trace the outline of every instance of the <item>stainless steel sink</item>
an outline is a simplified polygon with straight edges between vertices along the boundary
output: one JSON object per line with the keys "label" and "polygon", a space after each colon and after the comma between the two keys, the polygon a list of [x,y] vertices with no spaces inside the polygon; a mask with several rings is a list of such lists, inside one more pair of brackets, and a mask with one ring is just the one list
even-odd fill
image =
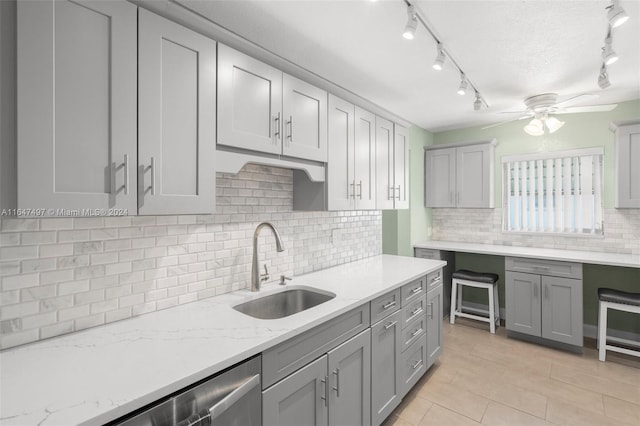
{"label": "stainless steel sink", "polygon": [[290,289],[273,294],[268,295],[234,306],[233,309],[255,318],[264,319],[274,319],[283,318],[308,309],[335,298],[335,294],[328,293],[324,293],[304,288],[299,288],[295,289]]}

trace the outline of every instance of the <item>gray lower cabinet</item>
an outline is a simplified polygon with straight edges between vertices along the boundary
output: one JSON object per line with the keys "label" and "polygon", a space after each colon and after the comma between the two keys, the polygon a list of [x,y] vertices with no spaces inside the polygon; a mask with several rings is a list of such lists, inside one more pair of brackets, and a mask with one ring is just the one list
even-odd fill
{"label": "gray lower cabinet", "polygon": [[[583,307],[582,270],[579,264],[534,260],[507,258],[506,263],[505,299],[506,309],[506,326],[507,330],[516,332],[574,346],[583,346]],[[516,272],[512,269],[517,269],[525,272]]]}
{"label": "gray lower cabinet", "polygon": [[396,311],[395,313],[380,321],[371,327],[371,369],[372,373],[371,381],[372,425],[380,425],[398,405],[402,398],[402,378],[399,370],[402,340],[401,325],[402,311]]}
{"label": "gray lower cabinet", "polygon": [[269,388],[263,391],[263,422],[264,426],[275,425],[289,425],[294,426],[305,425],[370,425],[371,383],[370,379],[371,363],[371,347],[370,330],[367,329]]}
{"label": "gray lower cabinet", "polygon": [[443,332],[442,327],[443,311],[443,286],[439,285],[428,292],[426,298],[426,346],[427,352],[426,367],[429,368],[437,359],[441,355],[443,346]]}

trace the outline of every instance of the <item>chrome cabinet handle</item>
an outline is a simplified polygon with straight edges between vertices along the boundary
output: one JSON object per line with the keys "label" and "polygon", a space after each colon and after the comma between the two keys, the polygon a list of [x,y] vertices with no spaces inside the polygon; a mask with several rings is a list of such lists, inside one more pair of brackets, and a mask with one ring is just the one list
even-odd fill
{"label": "chrome cabinet handle", "polygon": [[419,307],[415,309],[411,312],[411,317],[412,317],[423,312],[423,308],[421,307]]}
{"label": "chrome cabinet handle", "polygon": [[331,388],[336,391],[336,397],[339,397],[340,395],[340,390],[339,392],[340,384],[340,370],[341,369],[337,368],[336,369],[333,373],[336,377],[336,386]]}
{"label": "chrome cabinet handle", "polygon": [[422,365],[422,360],[418,360],[412,364],[412,369],[414,369],[414,370],[418,368]]}
{"label": "chrome cabinet handle", "polygon": [[433,302],[431,302],[429,306],[430,306],[430,311],[429,316],[430,314],[430,319],[433,319],[434,318],[433,309]]}
{"label": "chrome cabinet handle", "polygon": [[149,188],[152,196],[156,194],[156,171],[155,158],[151,157],[150,167],[151,179],[151,183]]}
{"label": "chrome cabinet handle", "polygon": [[278,113],[274,118],[274,122],[275,128],[274,135],[278,140],[280,137],[280,112],[278,112]]}
{"label": "chrome cabinet handle", "polygon": [[358,196],[360,200],[361,198],[362,200],[362,180],[360,180],[360,181],[356,186],[360,187],[359,188]]}
{"label": "chrome cabinet handle", "polygon": [[422,287],[420,286],[417,287],[411,290],[412,295],[413,294],[416,294],[422,291]]}
{"label": "chrome cabinet handle", "polygon": [[385,325],[384,327],[384,331],[388,330],[397,324],[397,321],[394,321],[390,323]]}
{"label": "chrome cabinet handle", "polygon": [[124,190],[124,194],[127,195],[129,194],[129,158],[128,154],[124,154],[124,161],[123,165],[124,169],[124,186],[123,184]]}
{"label": "chrome cabinet handle", "polygon": [[[397,197],[393,197],[396,198],[399,200],[401,199],[401,187],[399,184],[396,188],[398,193]],[[394,191],[394,196],[395,194],[395,189]]]}
{"label": "chrome cabinet handle", "polygon": [[325,376],[324,379],[321,379],[321,382],[323,385],[324,386],[323,391],[320,397],[324,402],[324,403],[325,408],[327,406],[328,394],[327,395],[328,388],[327,384],[328,376]]}
{"label": "chrome cabinet handle", "polygon": [[419,328],[415,330],[412,334],[412,338],[420,334],[423,330],[422,328]]}
{"label": "chrome cabinet handle", "polygon": [[383,310],[386,310],[391,308],[395,306],[396,304],[396,302],[394,301],[390,301],[390,302],[382,306]]}
{"label": "chrome cabinet handle", "polygon": [[289,118],[289,122],[288,120],[287,124],[289,128],[289,132],[287,136],[287,139],[289,139],[289,141],[292,141],[292,117],[290,114]]}

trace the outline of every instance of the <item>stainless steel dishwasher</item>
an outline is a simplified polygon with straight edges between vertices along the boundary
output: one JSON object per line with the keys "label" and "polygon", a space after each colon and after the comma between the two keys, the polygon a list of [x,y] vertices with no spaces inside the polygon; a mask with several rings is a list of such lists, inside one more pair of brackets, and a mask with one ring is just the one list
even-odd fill
{"label": "stainless steel dishwasher", "polygon": [[113,425],[126,426],[261,426],[262,422],[261,384],[261,357],[257,356],[155,403],[114,422]]}

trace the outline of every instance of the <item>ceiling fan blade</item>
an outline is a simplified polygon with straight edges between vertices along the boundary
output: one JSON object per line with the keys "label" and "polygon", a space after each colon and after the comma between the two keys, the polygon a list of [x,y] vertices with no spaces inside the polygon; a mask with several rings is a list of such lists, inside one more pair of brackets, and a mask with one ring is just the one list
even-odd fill
{"label": "ceiling fan blade", "polygon": [[587,101],[598,97],[598,95],[594,94],[581,94],[565,100],[558,103],[554,105],[556,108],[564,108],[581,102],[585,102]]}
{"label": "ceiling fan blade", "polygon": [[519,111],[504,111],[498,112],[501,114],[526,114],[529,112],[526,110],[521,110]]}
{"label": "ceiling fan blade", "polygon": [[610,111],[616,108],[618,104],[605,104],[601,105],[588,106],[580,107],[576,107],[564,108],[560,110],[554,111],[553,114],[581,113],[590,112],[603,112]]}
{"label": "ceiling fan blade", "polygon": [[527,116],[518,117],[518,118],[505,121],[482,127],[482,131],[483,130],[495,127],[512,122],[532,117],[529,115],[525,115]]}

